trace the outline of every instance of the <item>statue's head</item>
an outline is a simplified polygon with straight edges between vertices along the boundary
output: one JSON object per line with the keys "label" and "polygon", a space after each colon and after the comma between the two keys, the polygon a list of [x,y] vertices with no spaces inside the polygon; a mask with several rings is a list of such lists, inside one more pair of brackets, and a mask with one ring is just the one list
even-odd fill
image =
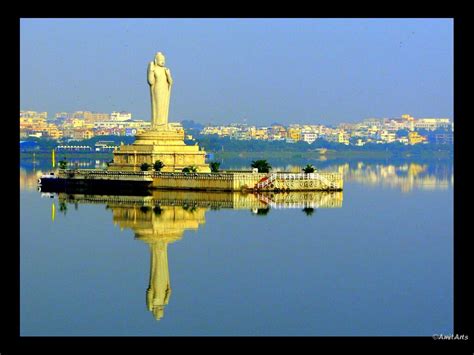
{"label": "statue's head", "polygon": [[165,64],[165,59],[164,55],[160,52],[157,52],[155,58],[155,64],[163,67]]}

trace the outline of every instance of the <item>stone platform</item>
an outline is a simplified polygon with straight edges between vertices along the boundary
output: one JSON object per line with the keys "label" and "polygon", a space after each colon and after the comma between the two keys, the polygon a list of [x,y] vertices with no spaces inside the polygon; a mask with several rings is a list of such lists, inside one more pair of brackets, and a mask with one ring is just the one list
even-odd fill
{"label": "stone platform", "polygon": [[72,170],[60,170],[57,176],[50,177],[46,175],[42,184],[57,185],[63,185],[67,187],[79,186],[84,187],[96,185],[105,186],[126,186],[153,189],[176,190],[233,191],[243,191],[247,190],[258,191],[343,191],[343,177],[341,173],[331,172],[320,172],[308,174],[299,173],[279,172],[267,174],[242,171],[233,171],[213,173],[179,173],[149,171],[145,172],[119,171],[112,171],[96,169],[76,169]]}

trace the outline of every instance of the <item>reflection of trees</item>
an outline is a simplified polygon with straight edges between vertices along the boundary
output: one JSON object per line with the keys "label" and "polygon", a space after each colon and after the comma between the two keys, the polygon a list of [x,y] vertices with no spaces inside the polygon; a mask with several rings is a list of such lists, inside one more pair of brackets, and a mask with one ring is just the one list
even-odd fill
{"label": "reflection of trees", "polygon": [[65,215],[66,215],[68,207],[67,206],[66,202],[62,201],[60,201],[59,204],[59,211]]}
{"label": "reflection of trees", "polygon": [[153,211],[155,215],[160,215],[162,211],[163,210],[159,207],[161,206],[156,205],[158,206],[153,207]]}

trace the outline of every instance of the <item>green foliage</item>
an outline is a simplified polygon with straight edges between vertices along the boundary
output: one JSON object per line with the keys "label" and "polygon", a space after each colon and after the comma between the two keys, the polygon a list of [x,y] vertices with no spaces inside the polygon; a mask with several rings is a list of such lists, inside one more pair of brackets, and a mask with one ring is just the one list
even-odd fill
{"label": "green foliage", "polygon": [[156,171],[161,171],[161,170],[165,165],[161,160],[157,160],[153,165],[153,169]]}
{"label": "green foliage", "polygon": [[265,160],[254,160],[256,161],[252,161],[251,167],[253,168],[257,168],[259,173],[268,173],[272,168],[270,164]]}
{"label": "green foliage", "polygon": [[309,164],[307,164],[306,167],[303,168],[304,173],[308,174],[310,173],[314,173],[315,169],[313,165]]}
{"label": "green foliage", "polygon": [[59,167],[59,169],[67,169],[68,162],[64,159],[62,161],[61,159],[58,163]]}
{"label": "green foliage", "polygon": [[151,165],[147,163],[142,163],[140,167],[141,171],[149,171],[151,167]]}
{"label": "green foliage", "polygon": [[215,162],[211,162],[210,165],[211,172],[218,172],[219,170],[219,168],[221,164],[220,162],[214,161]]}
{"label": "green foliage", "polygon": [[314,211],[314,208],[309,207],[305,207],[302,211],[308,216],[309,216],[313,215]]}
{"label": "green foliage", "polygon": [[269,212],[270,211],[270,207],[266,207],[268,208],[261,208],[257,209],[256,215],[262,216],[266,216]]}
{"label": "green foliage", "polygon": [[[227,137],[220,137],[217,135],[195,135],[196,142],[208,152],[236,152],[240,153],[245,152],[261,152],[262,155],[268,152],[279,152],[287,154],[288,152],[303,153],[308,152],[320,156],[316,149],[325,148],[332,151],[352,153],[363,152],[377,152],[388,151],[397,156],[401,156],[407,152],[414,154],[419,154],[422,152],[445,151],[452,153],[453,149],[453,145],[449,144],[445,145],[425,144],[412,145],[407,145],[397,142],[385,144],[368,143],[362,146],[348,145],[327,141],[320,137],[310,144],[302,141],[294,143],[288,143],[284,141],[246,140],[238,140]],[[420,131],[419,133],[428,137],[432,136],[439,131],[426,132]],[[401,131],[400,136],[405,135]]]}
{"label": "green foliage", "polygon": [[59,202],[59,211],[63,213],[65,216],[67,213],[67,205],[64,201],[60,201],[62,202]]}
{"label": "green foliage", "polygon": [[189,166],[184,168],[183,167],[182,172],[186,173],[190,173],[190,172],[192,173],[197,172],[197,168],[194,166]]}

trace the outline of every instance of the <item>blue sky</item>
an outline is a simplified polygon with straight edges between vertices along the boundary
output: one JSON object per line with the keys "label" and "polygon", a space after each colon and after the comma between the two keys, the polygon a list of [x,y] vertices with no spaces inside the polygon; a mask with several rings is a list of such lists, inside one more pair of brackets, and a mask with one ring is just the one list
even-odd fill
{"label": "blue sky", "polygon": [[150,119],[149,89],[146,79],[147,64],[158,50],[163,52],[174,79],[170,106],[170,122],[191,119],[203,123],[218,123],[245,122],[260,125],[275,123],[312,123],[333,124],[356,121],[371,117],[396,117],[406,113],[419,117],[453,117],[453,19],[22,19],[20,23],[20,109],[48,111],[50,118],[55,112],[82,110],[109,112],[116,110],[130,111],[136,119]]}

